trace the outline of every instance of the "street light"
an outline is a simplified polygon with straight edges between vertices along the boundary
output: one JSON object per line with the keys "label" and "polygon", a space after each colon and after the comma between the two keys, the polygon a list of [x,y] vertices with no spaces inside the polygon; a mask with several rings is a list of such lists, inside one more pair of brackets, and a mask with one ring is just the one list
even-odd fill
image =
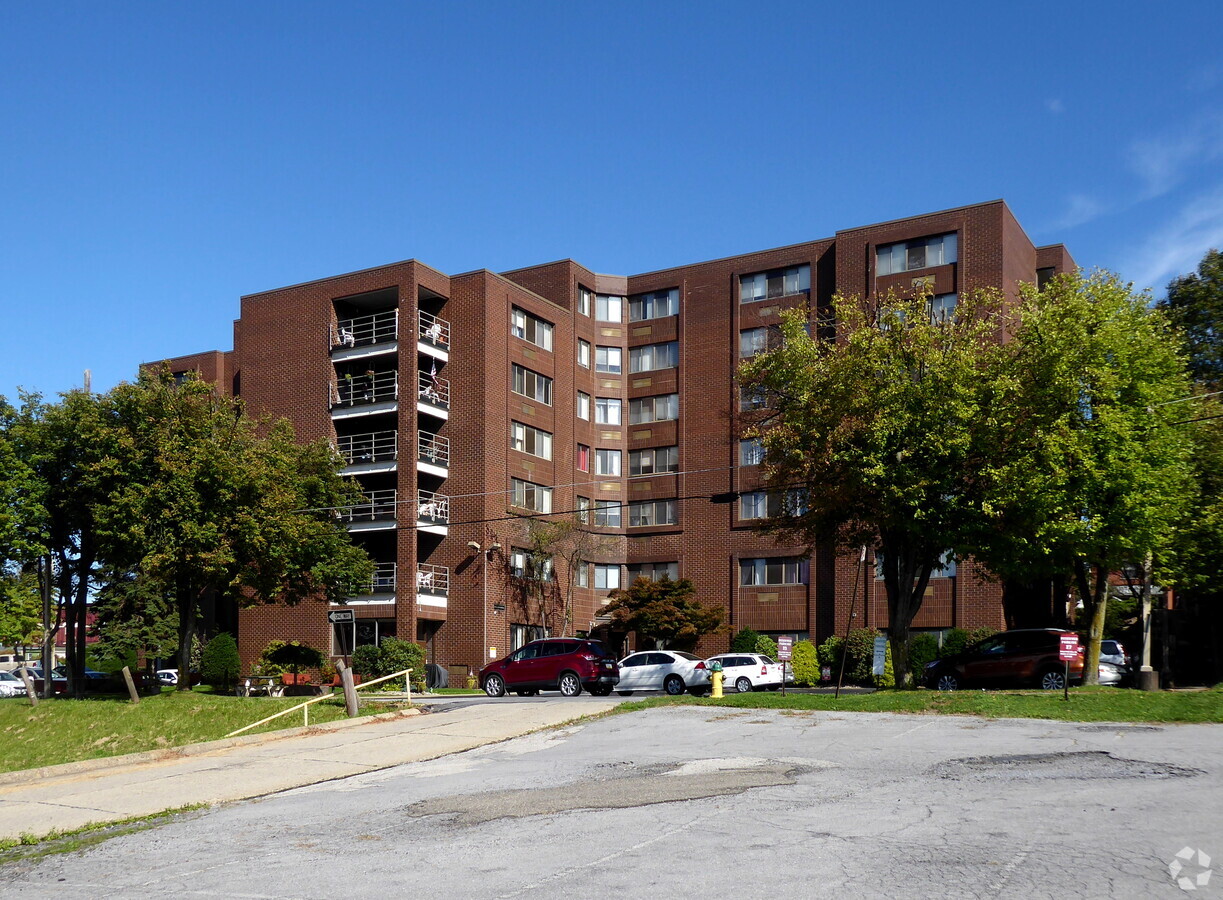
{"label": "street light", "polygon": [[483,593],[482,610],[482,632],[481,667],[488,647],[487,627],[488,623],[487,613],[488,609],[488,565],[493,553],[501,548],[500,544],[496,542],[490,543],[486,548],[476,541],[470,541],[466,544],[475,554],[479,554],[482,558]]}

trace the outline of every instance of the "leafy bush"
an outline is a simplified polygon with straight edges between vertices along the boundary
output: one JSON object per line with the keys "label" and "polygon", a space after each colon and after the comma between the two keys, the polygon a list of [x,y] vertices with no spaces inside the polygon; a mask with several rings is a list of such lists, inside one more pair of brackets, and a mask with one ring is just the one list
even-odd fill
{"label": "leafy bush", "polygon": [[778,649],[776,641],[765,635],[759,635],[755,643],[751,652],[758,654],[763,655],[775,660],[778,654]]}
{"label": "leafy bush", "polygon": [[[878,632],[870,627],[850,630],[848,645],[848,654],[845,660],[845,682],[872,686],[878,680],[873,674],[874,642]],[[828,668],[834,681],[838,678],[841,664],[842,649],[845,642],[841,636],[832,636],[824,641],[818,648],[819,666]],[[890,671],[890,647],[885,662],[885,675],[881,677],[887,681]],[[893,679],[888,686],[895,685]]]}
{"label": "leafy bush", "polygon": [[820,644],[817,650],[819,665],[830,670],[834,680],[839,670],[843,645],[843,639],[839,636],[833,635]]}
{"label": "leafy bush", "polygon": [[279,647],[267,654],[269,660],[272,664],[286,668],[296,674],[302,669],[316,668],[321,665],[324,657],[320,651],[306,644],[296,641],[281,642]]}
{"label": "leafy bush", "polygon": [[817,649],[811,641],[803,640],[795,643],[792,652],[791,664],[796,684],[803,686],[814,686],[820,683],[820,667]]}
{"label": "leafy bush", "polygon": [[288,642],[273,638],[262,650],[252,669],[253,674],[269,676],[278,676],[286,672],[286,666],[274,661],[275,656]]}
{"label": "leafy bush", "polygon": [[738,653],[750,653],[755,652],[756,643],[761,636],[758,632],[750,628],[745,627],[738,632],[731,640],[730,651]]}
{"label": "leafy bush", "polygon": [[942,644],[938,654],[938,658],[945,658],[962,652],[967,647],[969,640],[969,634],[964,629],[952,628],[943,633]]}
{"label": "leafy bush", "polygon": [[970,646],[994,636],[999,633],[997,629],[987,626],[983,626],[973,630],[968,633],[968,645]]}
{"label": "leafy bush", "polygon": [[240,670],[240,661],[237,645],[233,636],[226,632],[221,632],[208,642],[201,655],[200,666],[201,681],[221,690],[227,689],[233,682]]}
{"label": "leafy bush", "polygon": [[927,664],[939,657],[939,650],[937,638],[933,634],[927,633],[919,633],[911,636],[909,643],[909,668],[915,679],[920,678],[922,672]]}
{"label": "leafy bush", "polygon": [[[413,671],[410,676],[413,690],[423,690],[426,678],[424,649],[415,643],[387,637],[383,639],[379,646],[365,645],[356,648],[352,656],[352,667],[355,672],[369,679],[387,676],[410,667]],[[401,687],[397,679],[382,683],[384,690],[397,690]]]}

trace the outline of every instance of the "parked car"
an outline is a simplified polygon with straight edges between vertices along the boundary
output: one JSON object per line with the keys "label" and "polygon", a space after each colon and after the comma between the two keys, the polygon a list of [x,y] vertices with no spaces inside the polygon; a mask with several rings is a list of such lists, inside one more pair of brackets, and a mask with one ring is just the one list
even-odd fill
{"label": "parked car", "polygon": [[[723,683],[727,689],[733,688],[739,692],[747,692],[763,689],[776,690],[780,688],[782,683],[782,666],[769,657],[758,654],[728,653],[713,656],[706,660],[706,666],[710,668],[715,661],[721,663],[723,675]],[[793,674],[786,672],[787,683],[793,683]]]}
{"label": "parked car", "polygon": [[0,670],[0,698],[5,697],[21,696],[25,694],[25,685],[21,678],[9,671]]}
{"label": "parked car", "polygon": [[619,681],[616,687],[617,693],[627,696],[638,690],[662,690],[671,695],[679,695],[687,691],[696,697],[710,690],[710,674],[705,661],[692,654],[680,651],[655,650],[632,653],[619,662]]}
{"label": "parked car", "polygon": [[[106,673],[86,667],[84,673],[86,679],[92,681],[101,681],[112,677]],[[67,678],[68,674],[68,668],[66,664],[62,664],[52,668],[53,678]]]}
{"label": "parked car", "polygon": [[155,672],[158,681],[163,685],[170,686],[175,686],[178,682],[178,669],[160,669]]}
{"label": "parked car", "polygon": [[502,659],[489,664],[479,672],[479,686],[491,697],[503,697],[508,690],[520,695],[533,695],[542,690],[558,690],[565,696],[577,696],[584,689],[595,695],[607,696],[620,679],[616,660],[599,641],[572,638],[549,638],[530,642]]}
{"label": "parked car", "polygon": [[1123,684],[1128,678],[1128,669],[1103,661],[1099,665],[1099,669],[1098,684],[1106,686],[1118,686]]}
{"label": "parked car", "polygon": [[[1065,685],[1065,663],[1060,658],[1060,637],[1074,632],[1051,629],[1018,629],[999,634],[974,644],[960,653],[931,662],[925,668],[923,681],[930,687],[942,690],[953,690],[970,685],[1000,687],[1036,687],[1060,691]],[[1080,642],[1077,656],[1069,665],[1070,682],[1074,683],[1082,680],[1084,649]]]}

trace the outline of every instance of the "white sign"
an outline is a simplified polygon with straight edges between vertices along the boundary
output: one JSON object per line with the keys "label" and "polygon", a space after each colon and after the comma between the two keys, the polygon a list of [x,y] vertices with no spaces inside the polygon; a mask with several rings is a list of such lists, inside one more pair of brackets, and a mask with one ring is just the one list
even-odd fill
{"label": "white sign", "polygon": [[354,612],[351,610],[334,610],[328,612],[328,621],[334,623],[354,622]]}
{"label": "white sign", "polygon": [[882,635],[877,635],[874,642],[874,648],[873,665],[872,670],[874,675],[879,676],[883,676],[885,672],[886,658],[886,653],[888,640],[886,636]]}

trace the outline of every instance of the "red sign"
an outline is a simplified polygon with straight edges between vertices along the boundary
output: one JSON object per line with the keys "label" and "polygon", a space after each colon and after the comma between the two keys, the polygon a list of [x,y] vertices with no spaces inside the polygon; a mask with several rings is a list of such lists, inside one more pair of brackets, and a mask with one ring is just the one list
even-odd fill
{"label": "red sign", "polygon": [[1078,638],[1075,634],[1060,635],[1060,648],[1059,659],[1069,661],[1073,661],[1078,657],[1079,651],[1079,643]]}
{"label": "red sign", "polygon": [[793,638],[789,636],[779,636],[777,643],[778,649],[778,658],[782,661],[786,661],[791,659]]}

